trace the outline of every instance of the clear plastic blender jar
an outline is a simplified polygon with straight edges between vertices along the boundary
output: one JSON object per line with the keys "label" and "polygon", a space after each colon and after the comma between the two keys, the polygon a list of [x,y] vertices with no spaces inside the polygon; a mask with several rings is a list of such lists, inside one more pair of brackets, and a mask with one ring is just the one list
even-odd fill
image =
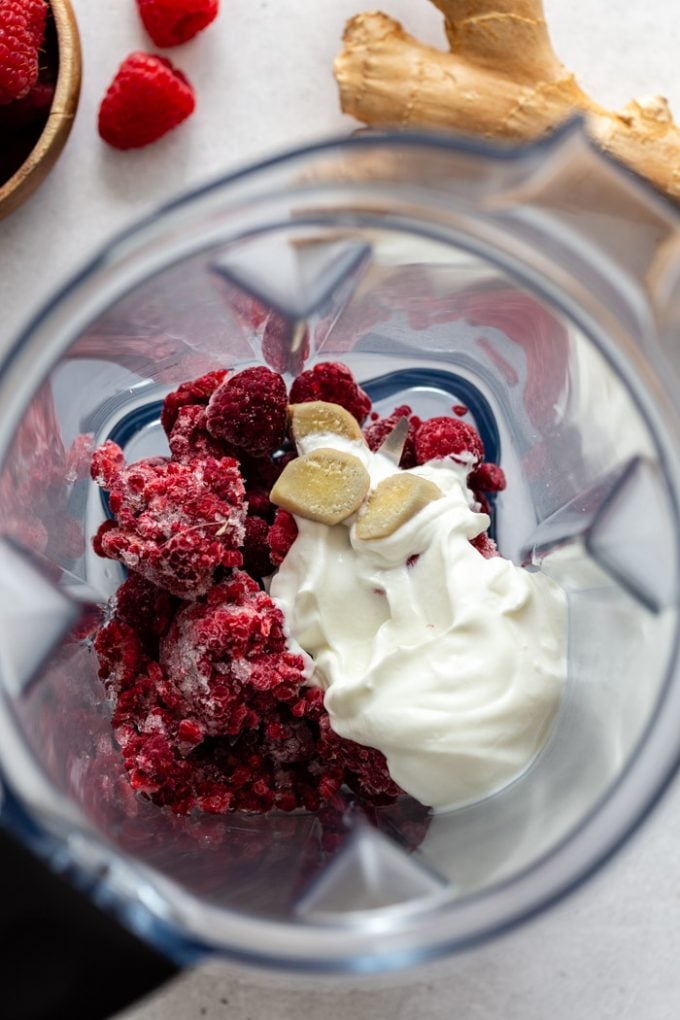
{"label": "clear plastic blender jar", "polygon": [[[423,136],[356,137],[295,152],[211,185],[167,207],[109,245],[36,317],[15,345],[0,371],[0,633],[0,750],[4,824],[128,925],[182,962],[207,953],[293,970],[373,971],[438,956],[507,929],[555,901],[604,862],[649,810],[676,769],[679,752],[678,594],[680,439],[677,333],[678,217],[662,198],[591,149],[578,123],[542,144],[512,152]],[[177,817],[132,794],[115,744],[90,638],[93,625],[124,576],[118,564],[95,556],[89,541],[106,514],[106,504],[89,477],[83,435],[119,442],[129,461],[167,451],[158,416],[162,398],[179,383],[215,368],[267,363],[290,378],[304,361],[345,361],[382,412],[407,403],[420,415],[444,414],[462,402],[510,481],[495,503],[493,527],[502,555],[556,578],[569,602],[568,683],[551,738],[533,765],[505,790],[470,807],[433,816],[413,803],[369,810],[351,796],[337,813]],[[271,314],[287,323],[276,351],[262,341]]]}

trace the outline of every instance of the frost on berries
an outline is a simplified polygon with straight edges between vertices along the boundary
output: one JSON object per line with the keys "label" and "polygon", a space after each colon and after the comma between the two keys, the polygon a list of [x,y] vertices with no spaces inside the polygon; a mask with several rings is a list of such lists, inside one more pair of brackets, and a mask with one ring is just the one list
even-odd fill
{"label": "frost on berries", "polygon": [[92,457],[92,478],[109,492],[109,507],[114,519],[104,523],[97,538],[97,550],[102,555],[121,562],[171,594],[183,598],[194,598],[210,589],[217,568],[240,565],[245,515],[244,488],[237,464],[232,458],[195,458],[181,464],[162,458],[148,458],[125,468],[122,450],[108,440]]}

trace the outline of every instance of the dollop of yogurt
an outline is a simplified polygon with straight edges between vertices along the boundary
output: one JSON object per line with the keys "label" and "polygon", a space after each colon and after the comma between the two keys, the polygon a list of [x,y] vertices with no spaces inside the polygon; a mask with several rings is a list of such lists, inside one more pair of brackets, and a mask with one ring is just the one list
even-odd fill
{"label": "dollop of yogurt", "polygon": [[[566,673],[566,599],[561,589],[547,576],[522,569],[500,556],[486,560],[469,542],[489,527],[489,516],[475,511],[474,497],[465,483],[470,467],[448,458],[409,470],[435,483],[443,493],[387,537],[362,541],[356,535],[357,516],[331,527],[296,516],[299,534],[272,581],[270,593],[284,613],[291,639],[312,658],[309,683],[322,687],[331,725],[339,735],[384,752],[392,779],[419,801],[441,812],[470,804],[504,787],[526,769],[546,740],[561,697]],[[304,437],[301,454],[322,446],[346,450],[363,460],[373,486],[399,469],[380,453],[372,453],[363,443],[327,433]]]}

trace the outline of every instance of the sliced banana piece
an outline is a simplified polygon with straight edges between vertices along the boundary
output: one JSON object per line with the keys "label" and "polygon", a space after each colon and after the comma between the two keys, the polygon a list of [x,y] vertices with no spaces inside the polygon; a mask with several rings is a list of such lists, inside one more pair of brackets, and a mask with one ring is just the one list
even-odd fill
{"label": "sliced banana piece", "polygon": [[428,504],[444,495],[433,482],[416,475],[405,473],[399,473],[388,477],[379,483],[369,497],[365,510],[357,520],[355,531],[357,538],[364,540],[372,540],[386,537],[392,534]]}
{"label": "sliced banana piece", "polygon": [[290,461],[286,466],[271,491],[270,500],[276,505],[304,518],[328,525],[338,524],[355,512],[360,506],[369,490],[370,478],[366,469],[358,458],[350,454],[328,448],[321,448]]}
{"label": "sliced banana piece", "polygon": [[288,411],[291,432],[293,439],[297,443],[306,436],[311,434],[328,433],[336,434],[352,440],[364,440],[358,421],[344,408],[334,403],[323,401],[310,401],[302,403],[289,405]]}

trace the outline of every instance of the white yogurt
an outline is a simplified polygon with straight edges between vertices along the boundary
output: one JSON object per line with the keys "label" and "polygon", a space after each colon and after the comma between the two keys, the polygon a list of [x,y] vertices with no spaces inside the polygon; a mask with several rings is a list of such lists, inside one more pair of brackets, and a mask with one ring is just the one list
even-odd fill
{"label": "white yogurt", "polygon": [[[546,576],[526,571],[501,557],[485,559],[468,541],[489,527],[488,515],[473,511],[473,497],[465,483],[470,468],[447,459],[410,470],[434,482],[444,493],[386,539],[360,541],[355,534],[354,519],[332,527],[295,517],[300,533],[271,583],[271,594],[284,613],[291,638],[311,656],[314,666],[309,682],[323,688],[331,725],[339,735],[383,751],[392,778],[410,795],[440,811],[467,805],[503,787],[526,769],[547,738],[561,696],[566,672],[566,601],[562,590]],[[301,453],[320,446],[341,448],[360,457],[371,475],[371,486],[399,470],[383,456],[372,453],[362,444],[326,434],[306,438]]]}

